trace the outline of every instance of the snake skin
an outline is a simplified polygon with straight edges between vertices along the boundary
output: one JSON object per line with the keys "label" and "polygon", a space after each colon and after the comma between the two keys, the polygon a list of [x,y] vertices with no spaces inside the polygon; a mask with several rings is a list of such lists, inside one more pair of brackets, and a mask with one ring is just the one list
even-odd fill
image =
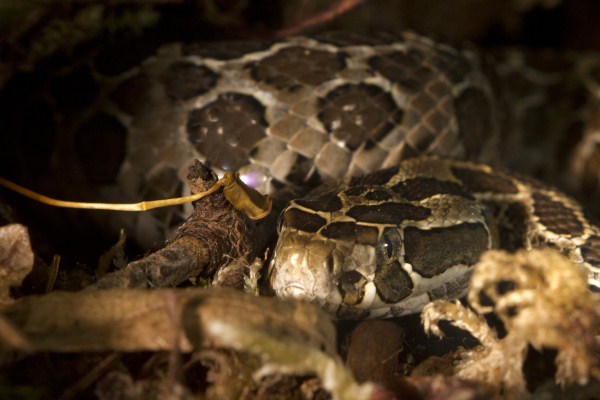
{"label": "snake skin", "polygon": [[555,247],[587,272],[591,289],[600,290],[600,229],[588,221],[577,202],[544,184],[495,170],[486,165],[431,157],[421,157],[403,161],[398,166],[348,180],[340,187],[320,188],[305,198],[292,201],[282,214],[279,231],[280,236],[270,270],[271,285],[279,297],[302,299],[316,303],[343,318],[393,317],[415,312],[431,301],[442,298],[458,298],[465,294],[472,268],[484,251],[495,247],[513,251],[520,248]]}
{"label": "snake skin", "polygon": [[[593,118],[596,114],[600,60],[593,54],[578,62],[574,57],[559,57],[560,62],[542,62],[544,58],[507,50],[497,55],[483,55],[469,46],[448,45],[413,33],[369,35],[330,33],[276,40],[170,44],[132,66],[108,64],[104,51],[91,52],[83,59],[39,81],[42,94],[11,115],[5,108],[0,118],[12,121],[8,126],[23,133],[17,139],[5,139],[5,148],[30,148],[31,158],[14,162],[16,170],[27,164],[35,180],[34,188],[47,192],[50,187],[73,198],[128,202],[180,194],[189,162],[198,157],[217,171],[238,170],[244,180],[282,204],[321,185],[324,194],[331,182],[363,178],[362,185],[384,185],[364,192],[366,199],[356,200],[353,195],[329,195],[348,202],[342,210],[328,210],[324,198],[295,202],[283,215],[283,228],[289,226],[294,233],[281,232],[284,237],[276,249],[279,258],[271,268],[271,279],[280,295],[327,298],[328,308],[352,306],[345,314],[364,314],[368,308],[379,308],[372,315],[416,311],[428,299],[461,293],[469,268],[482,250],[500,245],[509,248],[531,247],[543,242],[564,250],[574,260],[587,268],[592,283],[597,285],[600,239],[575,202],[548,187],[540,190],[533,182],[490,170],[478,164],[454,164],[485,181],[504,182],[502,189],[517,188],[517,192],[469,187],[469,178],[456,175],[444,161],[422,161],[442,164],[441,173],[426,172],[415,200],[411,194],[394,192],[401,179],[413,179],[391,174],[402,160],[425,154],[506,166],[539,176],[561,178],[563,174],[577,187],[598,188],[600,142]],[[288,247],[285,241],[314,241],[303,236],[307,230],[317,235],[316,243],[329,235],[336,223],[351,223],[366,236],[358,248],[368,249],[355,260],[369,259],[370,267],[353,269],[334,251],[333,271],[344,275],[333,280],[330,292],[317,294],[303,283],[284,288],[303,272],[294,269],[282,274],[281,269],[291,268],[284,257],[293,258],[298,246]],[[399,266],[400,258],[378,272],[371,262],[383,253],[376,248],[381,241],[404,243],[398,257],[410,252],[405,235],[417,237],[440,231],[439,239],[448,245],[448,258],[457,262],[432,273],[407,266]],[[99,216],[97,222],[114,230],[125,226],[145,246],[160,239],[175,221],[166,211],[135,216]],[[506,219],[514,213],[526,227],[519,230],[520,241],[493,232],[503,226],[492,225],[491,219]],[[372,217],[369,211],[346,214],[360,207],[389,207],[391,217]],[[400,209],[424,207],[419,218],[393,220]],[[461,242],[477,231],[466,262],[459,255]],[[11,82],[4,89],[2,101],[4,107],[11,101]],[[15,78],[33,86],[39,82],[28,76]],[[444,208],[455,203],[467,209],[454,211]],[[564,140],[566,131],[581,140]],[[557,212],[566,221],[551,222]],[[572,232],[556,225],[565,222]],[[395,223],[398,233],[387,233]],[[298,268],[306,267],[305,262],[296,262]],[[413,164],[402,164],[401,171]]]}
{"label": "snake skin", "polygon": [[[32,173],[36,189],[52,193],[61,183],[70,198],[101,198],[107,201],[123,202],[176,195],[187,172],[187,164],[196,157],[217,170],[238,170],[245,181],[284,202],[322,183],[395,165],[399,160],[419,154],[431,154],[496,163],[500,136],[497,98],[481,66],[480,56],[469,48],[462,51],[413,34],[368,36],[331,33],[313,37],[294,37],[282,40],[167,45],[135,67],[123,71],[105,66],[103,53],[93,54],[82,64],[66,69],[66,75],[53,78],[57,107],[35,103],[23,118],[56,127],[41,140],[28,131],[21,134],[22,140],[11,148],[36,148],[30,143],[43,141],[45,149],[31,156],[53,171],[48,187],[40,187],[41,166]],[[164,212],[158,216],[103,216],[98,223],[112,223],[112,231],[125,225],[145,246],[164,236]],[[85,194],[77,196],[76,187]],[[478,120],[474,122],[474,106]]]}

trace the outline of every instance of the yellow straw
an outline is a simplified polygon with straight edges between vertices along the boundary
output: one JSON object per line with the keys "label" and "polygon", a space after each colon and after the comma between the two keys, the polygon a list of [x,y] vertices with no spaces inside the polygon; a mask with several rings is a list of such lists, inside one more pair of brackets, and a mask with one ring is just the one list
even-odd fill
{"label": "yellow straw", "polygon": [[34,200],[52,206],[70,208],[139,212],[157,208],[183,204],[198,200],[215,192],[222,187],[226,198],[234,207],[243,212],[252,219],[260,219],[269,214],[272,208],[272,201],[269,196],[262,195],[254,189],[247,186],[240,180],[238,175],[232,172],[228,172],[207,191],[188,196],[167,199],[125,204],[105,203],[95,203],[68,201],[56,199],[34,192],[4,178],[0,177],[0,185],[5,187]]}
{"label": "yellow straw", "polygon": [[55,199],[35,192],[19,185],[4,178],[0,177],[0,185],[8,188],[24,196],[45,204],[58,207],[86,209],[106,210],[127,211],[144,211],[156,208],[182,204],[195,201],[213,193],[223,185],[219,180],[212,188],[207,191],[188,196],[161,200],[148,201],[144,201],[137,203],[122,204],[104,203],[93,203],[69,201]]}

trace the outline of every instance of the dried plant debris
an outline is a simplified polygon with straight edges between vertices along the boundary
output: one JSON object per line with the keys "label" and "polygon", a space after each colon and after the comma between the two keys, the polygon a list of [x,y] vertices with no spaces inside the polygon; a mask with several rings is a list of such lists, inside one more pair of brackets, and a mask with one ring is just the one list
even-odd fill
{"label": "dried plant debris", "polygon": [[[265,260],[257,257],[252,263],[248,263],[245,257],[232,259],[229,263],[217,270],[210,284],[211,286],[220,287],[228,287],[237,289],[257,296],[260,295],[260,286],[259,281],[261,277],[261,271],[263,268]],[[265,259],[268,257],[265,254]]]}
{"label": "dried plant debris", "polygon": [[[245,392],[258,389],[260,383],[253,380],[253,372],[261,365],[260,356],[244,353],[239,353],[231,350],[215,348],[199,350],[181,360],[181,367],[173,368],[167,364],[173,353],[159,353],[147,360],[139,371],[133,372],[118,365],[113,367],[109,372],[101,376],[94,388],[94,395],[100,399],[141,399],[150,400],[154,399],[193,398],[197,391],[202,390],[205,399],[242,399]],[[170,379],[171,371],[175,369],[181,372],[178,379]]]}
{"label": "dried plant debris", "polygon": [[27,229],[25,226],[18,224],[11,224],[0,227],[0,303],[2,303],[10,301],[9,288],[20,286],[23,280],[31,271],[33,267],[34,258]]}
{"label": "dried plant debris", "polygon": [[[231,204],[231,198],[234,194],[239,198],[246,198],[247,192],[242,190],[233,190],[228,185],[229,190],[215,193],[194,203],[194,212],[180,228],[176,238],[161,249],[143,258],[129,263],[125,268],[105,275],[96,284],[86,289],[91,290],[114,288],[156,288],[175,287],[193,278],[212,278],[219,269],[229,264],[232,259],[242,258],[246,263],[256,257],[269,238],[268,231],[274,231],[275,216],[269,216],[265,220],[257,221],[247,216],[245,212],[237,209]],[[217,183],[217,176],[197,160],[190,168],[188,179],[193,194],[207,191]]]}
{"label": "dried plant debris", "polygon": [[126,268],[127,262],[127,257],[124,250],[126,239],[125,229],[121,229],[119,233],[119,237],[118,241],[99,257],[98,263],[98,267],[96,271],[96,276],[99,278],[105,275],[109,269],[112,264],[118,269]]}
{"label": "dried plant debris", "polygon": [[[209,289],[168,289],[154,290],[110,289],[100,292],[83,292],[75,293],[57,292],[42,296],[27,297],[3,309],[3,318],[25,337],[29,344],[26,350],[59,352],[122,351],[156,351],[165,350],[186,353],[203,349],[224,349],[257,355],[261,366],[252,372],[252,378],[257,381],[267,376],[286,374],[296,376],[313,375],[318,377],[323,388],[335,398],[352,399],[369,398],[373,390],[372,384],[358,384],[336,353],[335,331],[329,317],[314,305],[281,301],[273,298],[258,297],[232,290],[213,288]],[[16,349],[3,341],[5,351]]]}
{"label": "dried plant debris", "polygon": [[[319,379],[313,376],[270,375],[257,380],[253,379],[253,373],[260,365],[261,361],[258,356],[224,349],[206,349],[193,353],[182,365],[181,383],[168,382],[164,373],[153,371],[160,371],[165,357],[157,357],[150,374],[141,379],[137,378],[128,370],[121,368],[112,370],[104,375],[94,387],[94,395],[100,399],[142,399],[147,400],[168,398],[197,399],[199,389],[203,389],[203,398],[214,399],[265,400],[286,399],[331,400],[330,394],[324,390]],[[206,382],[211,383],[206,388]]]}
{"label": "dried plant debris", "polygon": [[[422,318],[426,331],[442,336],[439,323],[444,320],[471,333],[482,345],[467,350],[461,349],[450,355],[452,373],[456,377],[485,383],[495,390],[497,396],[508,398],[522,398],[528,396],[527,383],[523,373],[523,365],[530,346],[539,351],[550,349],[556,351],[556,383],[562,386],[572,384],[585,385],[590,378],[599,379],[600,373],[595,338],[598,326],[599,307],[588,290],[587,283],[580,270],[564,257],[554,250],[543,250],[523,251],[512,254],[501,251],[491,251],[485,254],[474,271],[468,295],[468,300],[472,309],[463,306],[460,302],[438,301],[431,303],[423,309]],[[500,338],[497,332],[487,322],[483,315],[494,313],[506,329],[506,335]]]}
{"label": "dried plant debris", "polygon": [[[426,376],[412,377],[407,379],[403,393],[405,398],[435,400],[489,400],[492,394],[489,388],[483,386],[476,382],[458,379],[453,379],[439,375],[432,377]],[[406,395],[410,392],[411,396]]]}

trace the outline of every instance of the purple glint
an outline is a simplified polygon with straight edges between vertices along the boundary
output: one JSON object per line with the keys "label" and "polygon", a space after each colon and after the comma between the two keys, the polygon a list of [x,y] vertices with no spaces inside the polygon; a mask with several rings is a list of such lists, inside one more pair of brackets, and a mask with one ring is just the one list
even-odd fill
{"label": "purple glint", "polygon": [[260,186],[264,183],[265,179],[264,175],[258,172],[245,172],[247,173],[240,174],[240,178],[244,183],[250,187],[254,188],[258,188]]}

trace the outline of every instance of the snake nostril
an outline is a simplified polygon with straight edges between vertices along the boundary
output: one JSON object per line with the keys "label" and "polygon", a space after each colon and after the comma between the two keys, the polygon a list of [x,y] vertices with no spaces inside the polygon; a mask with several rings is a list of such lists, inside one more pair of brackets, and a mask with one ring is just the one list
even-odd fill
{"label": "snake nostril", "polygon": [[335,261],[334,257],[332,253],[330,253],[327,258],[326,261],[327,268],[329,273],[333,275],[333,274],[335,270]]}

